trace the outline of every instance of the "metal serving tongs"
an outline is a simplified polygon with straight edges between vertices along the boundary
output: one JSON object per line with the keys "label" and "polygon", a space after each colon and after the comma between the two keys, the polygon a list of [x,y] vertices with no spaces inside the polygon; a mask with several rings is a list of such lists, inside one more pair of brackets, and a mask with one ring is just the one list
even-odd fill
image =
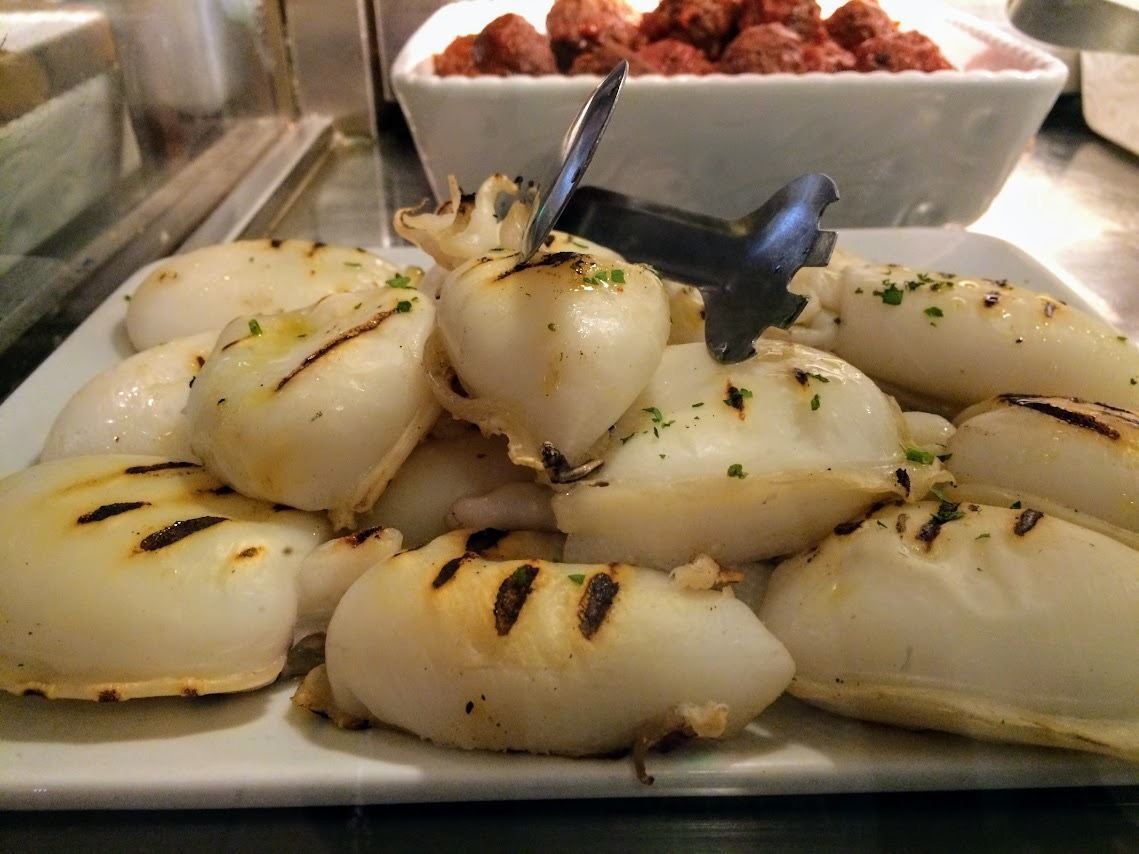
{"label": "metal serving tongs", "polygon": [[825,208],[840,197],[834,181],[824,174],[808,173],[790,181],[754,212],[735,220],[723,220],[589,186],[579,189],[558,221],[559,228],[608,246],[628,258],[653,265],[664,274],[697,287],[704,301],[706,345],[714,358],[723,363],[736,363],[754,355],[753,341],[769,326],[788,327],[808,304],[806,298],[788,291],[788,284],[800,267],[826,267],[836,242],[836,233],[818,230],[818,221]]}
{"label": "metal serving tongs", "polygon": [[811,172],[788,183],[755,211],[734,221],[718,219],[592,187],[577,189],[611,116],[628,73],[628,63],[622,60],[591,94],[566,133],[558,156],[537,182],[531,212],[523,238],[523,259],[533,257],[556,223],[564,230],[610,247],[630,259],[651,264],[665,274],[699,288],[705,305],[705,339],[710,352],[721,363],[739,362],[754,354],[753,342],[767,326],[788,327],[806,306],[806,299],[786,290],[792,276],[803,266],[826,266],[833,249],[837,235],[817,228],[822,211],[839,196],[832,178]]}

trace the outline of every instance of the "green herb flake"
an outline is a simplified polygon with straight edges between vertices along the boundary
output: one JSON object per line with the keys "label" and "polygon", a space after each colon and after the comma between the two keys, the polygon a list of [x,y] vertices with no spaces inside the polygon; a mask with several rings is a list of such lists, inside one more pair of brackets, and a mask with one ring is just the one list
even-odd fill
{"label": "green herb flake", "polygon": [[346,261],[348,262],[344,262],[344,266],[351,268],[361,268],[363,263],[351,261]]}
{"label": "green herb flake", "polygon": [[934,515],[934,520],[941,523],[945,523],[961,519],[965,516],[964,512],[959,510],[959,504],[947,501],[942,501],[938,509]]}
{"label": "green herb flake", "polygon": [[124,301],[129,303],[133,297],[129,294],[126,295],[124,295]]}
{"label": "green herb flake", "polygon": [[354,306],[353,310],[357,310],[361,308],[362,307],[362,303],[358,303]]}
{"label": "green herb flake", "polygon": [[922,465],[932,465],[935,459],[935,455],[931,452],[915,447],[907,447],[905,453],[907,461],[918,463]]}
{"label": "green herb flake", "polygon": [[934,318],[940,318],[944,317],[944,313],[942,309],[936,306],[931,306],[927,308],[923,312],[927,317]]}
{"label": "green herb flake", "polygon": [[412,303],[409,301],[401,301],[397,303],[395,311],[398,313],[406,313],[411,311],[412,307]]}
{"label": "green herb flake", "polygon": [[740,463],[734,463],[729,466],[727,470],[727,476],[740,479],[746,478],[747,474]]}
{"label": "green herb flake", "polygon": [[810,402],[810,407],[811,411],[817,411],[820,407],[821,403],[819,394],[815,394],[812,398]]}
{"label": "green herb flake", "polygon": [[1139,385],[1139,380],[1133,377],[1129,379],[1130,385]]}
{"label": "green herb flake", "polygon": [[618,268],[611,271],[610,275],[610,279],[613,283],[620,284],[625,284],[625,275],[623,270]]}
{"label": "green herb flake", "polygon": [[943,491],[939,485],[933,485],[929,490],[941,503],[952,503],[951,501]]}
{"label": "green herb flake", "polygon": [[889,527],[885,524],[880,520],[876,520],[877,527],[884,528],[884,529]]}
{"label": "green herb flake", "polygon": [[1118,337],[1117,335],[1117,340],[1121,342],[1125,342],[1128,340],[1127,336],[1119,335]]}
{"label": "green herb flake", "polygon": [[978,540],[991,538],[991,534],[987,532],[980,534],[974,539]]}
{"label": "green herb flake", "polygon": [[578,573],[567,575],[568,580],[577,585],[580,586],[584,583],[585,575]]}
{"label": "green herb flake", "polygon": [[263,331],[259,323],[256,319],[250,319],[248,323],[248,327],[251,334],[255,336],[262,336]]}
{"label": "green herb flake", "polygon": [[737,390],[741,398],[752,398],[753,394],[751,390],[742,387]]}
{"label": "green herb flake", "polygon": [[659,424],[663,423],[663,415],[657,407],[650,407],[642,409],[642,411],[650,415],[652,422]]}
{"label": "green herb flake", "polygon": [[400,289],[408,289],[413,287],[410,278],[401,274],[397,274],[385,282],[390,287]]}
{"label": "green herb flake", "polygon": [[904,296],[904,291],[900,289],[892,282],[885,278],[882,283],[886,287],[881,290],[874,290],[873,294],[880,297],[884,304],[896,306],[901,304]]}
{"label": "green herb flake", "polygon": [[692,408],[698,408],[703,406],[706,404],[703,402],[699,402],[692,404]]}
{"label": "green herb flake", "polygon": [[855,294],[860,294],[864,293],[864,291],[862,287],[856,287],[854,291]]}
{"label": "green herb flake", "polygon": [[1010,509],[1022,509],[1022,503],[1019,499],[1010,505]]}
{"label": "green herb flake", "polygon": [[829,378],[821,374],[817,373],[808,373],[807,376],[815,379],[823,383],[828,383],[830,382]]}
{"label": "green herb flake", "polygon": [[599,270],[595,275],[596,280],[601,282],[605,282],[609,280],[609,273],[604,270]]}
{"label": "green herb flake", "polygon": [[555,323],[551,322],[547,324],[547,329],[552,332],[553,332],[557,331],[557,327]]}

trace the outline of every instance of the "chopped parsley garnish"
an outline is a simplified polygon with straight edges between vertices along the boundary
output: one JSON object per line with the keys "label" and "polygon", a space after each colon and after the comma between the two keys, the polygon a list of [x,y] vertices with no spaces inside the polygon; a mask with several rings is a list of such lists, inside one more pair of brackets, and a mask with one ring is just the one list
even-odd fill
{"label": "chopped parsley garnish", "polygon": [[873,295],[881,297],[884,304],[896,306],[902,303],[904,292],[896,286],[896,284],[885,278],[882,283],[886,287],[882,290],[874,290]]}
{"label": "chopped parsley garnish", "polygon": [[692,408],[697,408],[701,407],[705,405],[704,402],[698,402],[693,404],[692,403]]}
{"label": "chopped parsley garnish", "polygon": [[556,331],[557,327],[555,323],[551,322],[547,324],[547,329],[552,332]]}
{"label": "chopped parsley garnish", "polygon": [[362,306],[362,302],[358,302],[354,307],[353,310],[357,310],[361,308]]}
{"label": "chopped parsley garnish", "polygon": [[611,281],[617,284],[625,284],[625,277],[623,269],[615,269],[611,272],[610,277]]}
{"label": "chopped parsley garnish", "polygon": [[1010,509],[1022,509],[1022,503],[1019,499],[1010,505]]}
{"label": "chopped parsley garnish", "polygon": [[808,373],[807,376],[815,379],[823,383],[829,383],[829,378],[821,374],[817,373]]}
{"label": "chopped parsley garnish", "polygon": [[810,407],[812,411],[817,411],[820,407],[821,403],[819,394],[815,394],[812,398],[810,402]]}
{"label": "chopped parsley garnish", "polygon": [[583,584],[585,578],[585,574],[571,574],[567,576],[568,580],[579,586]]}
{"label": "chopped parsley garnish", "polygon": [[927,308],[923,312],[927,317],[934,318],[942,318],[944,315],[942,309],[936,306],[931,306]]}
{"label": "chopped parsley garnish", "polygon": [[747,474],[740,463],[734,463],[729,466],[727,470],[727,476],[740,479],[746,478]]}
{"label": "chopped parsley garnish", "polygon": [[385,282],[390,287],[400,289],[405,289],[412,288],[411,279],[403,274],[397,274]]}
{"label": "chopped parsley garnish", "polygon": [[395,309],[397,313],[406,313],[411,311],[412,307],[412,302],[404,300],[398,302]]}
{"label": "chopped parsley garnish", "polygon": [[963,518],[965,514],[959,510],[959,504],[947,501],[941,501],[938,509],[933,516],[933,520],[939,523],[945,523]]}
{"label": "chopped parsley garnish", "polygon": [[751,390],[742,387],[738,389],[739,395],[743,398],[752,398],[753,394]]}
{"label": "chopped parsley garnish", "polygon": [[259,336],[263,334],[263,331],[259,323],[256,319],[250,319],[248,323],[248,327],[251,334],[255,336]]}
{"label": "chopped parsley garnish", "polygon": [[513,585],[518,586],[525,586],[530,579],[532,567],[524,565],[516,569],[510,578]]}
{"label": "chopped parsley garnish", "polygon": [[1128,341],[1127,336],[1119,335],[1118,337],[1117,335],[1117,340],[1121,342],[1125,342]]}
{"label": "chopped parsley garnish", "polygon": [[932,465],[935,459],[935,455],[931,452],[915,447],[908,447],[905,452],[907,461],[918,463],[924,465]]}
{"label": "chopped parsley garnish", "polygon": [[663,416],[660,410],[656,407],[650,407],[642,409],[642,411],[650,415],[651,420],[655,423],[659,423],[663,422]]}

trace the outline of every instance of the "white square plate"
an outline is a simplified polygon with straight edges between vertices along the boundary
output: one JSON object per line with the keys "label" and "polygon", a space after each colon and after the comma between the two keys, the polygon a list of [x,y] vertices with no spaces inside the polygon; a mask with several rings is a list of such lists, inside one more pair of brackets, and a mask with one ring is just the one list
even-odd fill
{"label": "white square plate", "polygon": [[[340,731],[323,719],[291,707],[292,680],[251,694],[97,704],[0,695],[0,808],[202,808],[550,798],[784,794],[1139,784],[1139,767],[1105,757],[1058,750],[986,744],[940,733],[915,733],[831,716],[786,696],[761,715],[739,738],[723,743],[696,743],[664,756],[650,755],[648,768],[657,780],[652,787],[637,783],[630,759],[580,760],[442,749],[408,735],[384,730]],[[95,373],[131,352],[124,333],[125,297],[138,285],[140,272],[113,294],[0,408],[0,474],[31,464],[55,415],[72,392]],[[1080,293],[1015,248],[997,239],[953,229],[869,229],[840,232],[839,247],[874,260],[1011,280],[1086,307]],[[380,250],[395,263],[425,263],[416,249]]]}

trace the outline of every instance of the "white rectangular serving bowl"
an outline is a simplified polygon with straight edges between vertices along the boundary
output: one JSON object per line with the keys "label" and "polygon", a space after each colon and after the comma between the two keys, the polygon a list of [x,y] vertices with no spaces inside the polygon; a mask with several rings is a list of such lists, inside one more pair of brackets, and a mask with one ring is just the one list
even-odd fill
{"label": "white rectangular serving bowl", "polygon": [[[884,8],[907,29],[917,28],[935,40],[959,71],[934,72],[678,76],[629,78],[585,182],[716,216],[735,217],[753,209],[788,180],[808,171],[821,171],[836,179],[841,197],[823,220],[830,226],[934,225],[971,222],[986,209],[1061,91],[1068,72],[1060,60],[999,29],[936,4],[882,0]],[[492,172],[535,177],[598,79],[591,76],[437,77],[431,59],[459,35],[476,32],[500,14],[514,10],[542,29],[551,0],[465,0],[441,7],[409,40],[393,64],[392,81],[435,195],[446,198],[448,174],[454,174],[464,189],[472,190]]]}

